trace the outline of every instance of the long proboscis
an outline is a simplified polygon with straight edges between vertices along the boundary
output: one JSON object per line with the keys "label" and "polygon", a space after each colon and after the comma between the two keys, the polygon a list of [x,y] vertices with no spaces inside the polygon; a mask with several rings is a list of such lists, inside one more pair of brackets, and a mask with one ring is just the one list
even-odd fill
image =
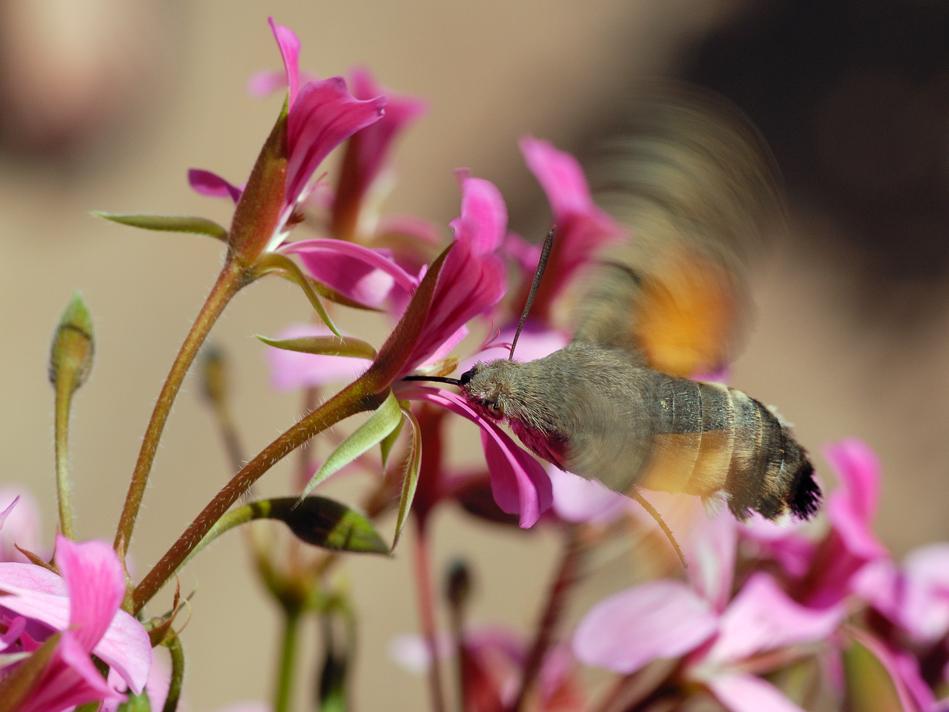
{"label": "long proboscis", "polygon": [[406,376],[401,379],[404,381],[411,381],[434,382],[445,383],[459,387],[462,385],[460,380],[455,378],[436,376],[415,375],[411,376]]}
{"label": "long proboscis", "polygon": [[522,329],[528,315],[541,281],[551,251],[555,228],[557,226],[552,226],[548,233],[544,243],[538,264],[527,300],[511,345],[508,360],[513,360],[514,351]]}

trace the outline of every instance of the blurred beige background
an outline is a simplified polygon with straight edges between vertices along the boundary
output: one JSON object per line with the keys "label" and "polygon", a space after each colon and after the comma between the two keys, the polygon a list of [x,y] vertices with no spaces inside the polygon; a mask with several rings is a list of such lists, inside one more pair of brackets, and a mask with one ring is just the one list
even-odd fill
{"label": "blurred beige background", "polygon": [[[403,141],[396,158],[402,180],[388,207],[446,223],[458,213],[458,196],[451,170],[462,165],[498,184],[512,208],[512,228],[531,235],[544,227],[547,210],[516,149],[516,139],[527,132],[569,149],[582,149],[619,93],[640,79],[671,71],[689,44],[736,15],[739,2],[672,0],[422,2],[276,2],[264,3],[35,0],[0,4],[0,119],[6,146],[0,157],[0,425],[1,483],[23,482],[40,498],[49,540],[53,533],[52,395],[45,376],[50,334],[73,290],[80,290],[92,310],[98,336],[94,375],[77,397],[71,440],[80,535],[111,539],[147,418],[169,366],[222,261],[218,243],[195,237],[138,232],[92,219],[90,209],[200,214],[228,224],[230,206],[194,195],[184,181],[187,167],[207,168],[242,183],[279,109],[279,98],[257,101],[245,95],[245,80],[255,70],[281,67],[266,16],[292,28],[302,38],[302,66],[327,77],[364,63],[389,87],[429,99],[431,112]],[[855,275],[853,251],[831,249],[839,223],[807,202],[796,206],[793,224],[805,237],[779,249],[757,281],[758,326],[736,368],[733,384],[780,408],[813,452],[840,436],[862,436],[878,451],[885,469],[878,531],[897,553],[949,534],[946,518],[949,404],[949,327],[944,280],[896,285],[884,300],[866,300],[866,274]],[[208,710],[245,699],[269,699],[278,617],[249,574],[240,537],[230,537],[201,556],[183,575],[184,590],[198,587],[186,633],[189,710]],[[185,384],[163,440],[132,548],[139,575],[152,565],[230,473],[193,378]],[[309,314],[302,295],[274,279],[240,294],[212,335],[234,359],[236,414],[249,449],[256,451],[295,420],[300,398],[271,392],[257,333],[272,334]],[[436,519],[436,569],[460,553],[473,559],[480,584],[473,617],[529,627],[557,545],[550,532],[508,536],[451,513]],[[397,669],[384,652],[390,636],[417,628],[408,546],[393,560],[358,560],[349,568],[362,634],[355,698],[360,709],[416,709],[425,703],[423,681]],[[288,467],[267,474],[267,491],[281,492]],[[913,307],[922,300],[931,311],[920,319]]]}

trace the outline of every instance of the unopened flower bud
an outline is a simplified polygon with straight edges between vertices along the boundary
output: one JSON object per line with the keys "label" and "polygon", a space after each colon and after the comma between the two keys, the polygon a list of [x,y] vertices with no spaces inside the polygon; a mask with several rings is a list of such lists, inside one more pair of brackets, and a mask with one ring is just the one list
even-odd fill
{"label": "unopened flower bud", "polygon": [[463,609],[469,599],[472,588],[472,582],[469,568],[466,562],[462,559],[457,559],[450,564],[446,579],[446,596],[451,607],[459,611]]}
{"label": "unopened flower bud", "polygon": [[208,346],[202,351],[201,367],[202,393],[213,406],[220,406],[225,402],[228,391],[228,365],[226,356],[220,348],[213,346]]}
{"label": "unopened flower bud", "polygon": [[84,383],[91,371],[94,351],[94,340],[92,320],[86,305],[78,294],[74,294],[62,316],[53,338],[48,372],[51,383],[55,386],[62,382],[69,383],[68,389],[71,394]]}

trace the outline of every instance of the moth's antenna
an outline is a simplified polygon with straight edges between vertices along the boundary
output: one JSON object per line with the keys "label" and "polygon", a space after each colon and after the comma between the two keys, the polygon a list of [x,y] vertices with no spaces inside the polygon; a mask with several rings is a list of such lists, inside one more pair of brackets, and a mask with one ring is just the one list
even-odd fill
{"label": "moth's antenna", "polygon": [[632,487],[627,494],[640,504],[646,511],[657,523],[670,542],[679,558],[684,568],[688,569],[688,564],[681,549],[672,532],[659,513],[639,492],[637,487]]}
{"label": "moth's antenna", "polygon": [[528,297],[512,343],[509,355],[509,360],[513,360],[513,354],[523,326],[525,322],[540,284],[552,246],[554,232],[556,226],[552,226],[546,237]]}

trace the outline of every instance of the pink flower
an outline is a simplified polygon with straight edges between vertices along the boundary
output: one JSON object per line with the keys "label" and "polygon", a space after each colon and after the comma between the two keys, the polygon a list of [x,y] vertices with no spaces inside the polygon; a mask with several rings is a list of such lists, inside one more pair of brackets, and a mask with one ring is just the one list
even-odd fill
{"label": "pink flower", "polygon": [[535,319],[548,320],[554,299],[582,264],[592,258],[599,247],[624,235],[623,229],[607,214],[593,203],[587,181],[577,160],[569,154],[559,151],[547,142],[525,136],[520,143],[520,147],[529,168],[543,187],[550,203],[557,232],[545,275],[537,294],[532,311]]}
{"label": "pink flower", "polygon": [[[686,547],[691,585],[673,580],[658,580],[621,592],[597,604],[582,620],[573,638],[573,650],[579,661],[629,675],[656,659],[684,658],[678,674],[684,682],[703,684],[726,708],[740,712],[782,712],[798,709],[776,688],[754,674],[771,670],[795,658],[795,646],[820,642],[836,630],[845,612],[840,606],[818,611],[794,603],[769,574],[759,573],[752,575],[733,599],[729,599],[734,564],[736,524],[726,512],[691,534]],[[757,658],[764,652],[772,655]]]}
{"label": "pink flower", "polygon": [[331,231],[337,238],[348,239],[355,234],[365,196],[379,174],[398,135],[426,112],[426,104],[421,100],[392,93],[380,86],[366,68],[356,68],[351,75],[353,94],[357,99],[368,100],[384,94],[387,98],[385,115],[381,120],[354,134],[347,144],[332,210]]}
{"label": "pink flower", "polygon": [[858,439],[847,439],[825,449],[825,455],[839,478],[839,487],[828,497],[825,510],[832,529],[814,555],[812,567],[804,582],[806,590],[800,599],[808,605],[818,607],[835,605],[852,590],[853,578],[867,563],[888,557],[888,552],[872,531],[872,524],[878,504],[880,476],[879,462],[870,448]]}
{"label": "pink flower", "polygon": [[[58,631],[61,637],[51,659],[20,708],[20,712],[51,711],[95,701],[124,700],[126,696],[110,686],[96,668],[90,656],[94,655],[110,666],[133,692],[141,694],[153,659],[148,635],[137,620],[119,609],[125,590],[123,569],[111,547],[101,542],[75,543],[59,535],[56,542],[56,562],[62,577],[40,566],[21,563],[0,563],[0,619],[7,631],[0,642],[6,653],[32,653],[50,636]],[[0,680],[14,672],[19,663],[15,662],[0,670]]]}
{"label": "pink flower", "polygon": [[[275,24],[271,17],[269,21],[284,62],[288,89],[288,111],[286,121],[286,146],[272,146],[274,161],[285,150],[286,174],[281,196],[274,196],[265,192],[272,190],[266,175],[267,165],[259,176],[260,161],[248,185],[255,184],[255,192],[263,191],[267,194],[247,196],[247,189],[241,190],[219,177],[206,171],[190,171],[189,180],[197,192],[208,195],[230,195],[238,204],[231,236],[239,233],[244,242],[251,242],[257,253],[276,249],[286,239],[296,207],[308,197],[313,188],[311,180],[320,164],[332,149],[358,131],[379,120],[383,116],[384,96],[360,101],[350,94],[342,77],[336,77],[320,81],[308,81],[301,86],[298,63],[300,44],[295,34],[288,28]],[[242,224],[242,220],[264,222],[268,224],[249,227]],[[254,183],[255,177],[264,179],[260,186]],[[280,204],[273,207],[274,197],[279,198]],[[241,207],[243,201],[249,201],[246,210]],[[243,232],[254,233],[245,237]]]}

